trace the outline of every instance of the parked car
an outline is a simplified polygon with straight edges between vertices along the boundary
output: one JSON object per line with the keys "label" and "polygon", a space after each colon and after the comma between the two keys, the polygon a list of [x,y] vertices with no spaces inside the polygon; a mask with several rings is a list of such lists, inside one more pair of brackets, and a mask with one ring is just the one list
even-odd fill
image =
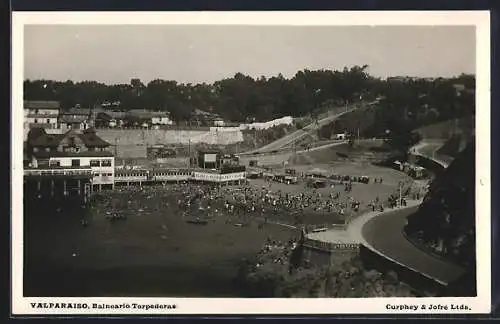
{"label": "parked car", "polygon": [[298,181],[297,177],[295,176],[286,175],[284,180],[285,180],[286,185],[287,184],[296,184]]}

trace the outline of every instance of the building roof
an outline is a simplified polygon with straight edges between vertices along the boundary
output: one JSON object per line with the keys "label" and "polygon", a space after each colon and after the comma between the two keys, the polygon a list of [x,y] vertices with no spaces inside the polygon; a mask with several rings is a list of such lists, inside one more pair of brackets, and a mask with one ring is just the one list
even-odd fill
{"label": "building roof", "polygon": [[59,109],[60,107],[60,102],[56,101],[51,101],[33,100],[35,101],[29,100],[25,100],[24,103],[24,108],[27,109]]}
{"label": "building roof", "polygon": [[111,115],[106,112],[100,112],[96,115],[96,119],[102,120],[109,121],[114,118]]}
{"label": "building roof", "polygon": [[127,113],[126,112],[118,111],[113,111],[105,110],[107,111],[99,112],[98,111],[97,118],[104,119],[122,119],[126,117],[127,115]]}
{"label": "building roof", "polygon": [[194,112],[195,115],[210,116],[211,116],[213,115],[209,112],[198,109],[195,109]]}
{"label": "building roof", "polygon": [[77,134],[87,147],[109,147],[111,144],[101,138],[92,130],[88,130],[88,131],[81,133],[83,134]]}
{"label": "building roof", "polygon": [[106,151],[94,151],[72,152],[47,152],[44,151],[40,152],[36,152],[32,154],[37,158],[41,158],[62,157],[112,157],[114,156],[112,152]]}
{"label": "building roof", "polygon": [[221,152],[217,150],[214,150],[205,149],[201,150],[198,150],[198,153],[201,154],[221,154]]}
{"label": "building roof", "polygon": [[141,118],[148,118],[159,117],[166,118],[170,116],[167,112],[155,111],[151,111],[144,109],[131,109],[128,113],[129,113],[129,115]]}
{"label": "building roof", "polygon": [[57,147],[62,139],[65,137],[65,134],[48,134],[44,133],[31,139],[32,140],[28,143],[32,146],[39,147]]}
{"label": "building roof", "polygon": [[28,127],[31,129],[36,128],[48,129],[52,129],[54,124],[50,123],[28,123]]}
{"label": "building roof", "polygon": [[93,109],[87,108],[72,108],[68,110],[63,112],[62,115],[90,115],[93,111]]}
{"label": "building roof", "polygon": [[129,115],[131,115],[139,117],[150,116],[151,112],[145,109],[130,109],[128,112]]}
{"label": "building roof", "polygon": [[60,115],[58,113],[56,114],[29,114],[25,117],[32,118],[56,118]]}
{"label": "building roof", "polygon": [[80,123],[84,122],[88,120],[88,115],[79,115],[75,116],[71,114],[72,115],[66,114],[64,114],[59,116],[59,121],[65,123]]}
{"label": "building roof", "polygon": [[122,111],[106,111],[105,113],[112,117],[112,118],[117,119],[122,119],[126,117],[127,115],[127,113]]}
{"label": "building roof", "polygon": [[35,167],[30,166],[24,167],[24,170],[51,170],[53,169],[58,170],[63,169],[82,170],[87,170],[91,171],[93,169],[89,166],[63,166],[49,165],[51,166]]}
{"label": "building roof", "polygon": [[[70,131],[64,134],[48,134],[44,131],[34,135],[29,144],[36,147],[57,147],[60,143],[62,139],[69,135],[73,131]],[[88,130],[86,131],[75,135],[79,137],[83,142],[86,147],[108,147],[112,145],[101,138],[92,130]]]}

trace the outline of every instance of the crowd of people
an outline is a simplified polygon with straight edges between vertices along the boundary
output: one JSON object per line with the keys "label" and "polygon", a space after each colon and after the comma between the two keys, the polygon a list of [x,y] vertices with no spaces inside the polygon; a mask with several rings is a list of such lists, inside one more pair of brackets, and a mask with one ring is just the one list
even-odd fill
{"label": "crowd of people", "polygon": [[[270,183],[260,187],[248,183],[239,187],[222,187],[214,185],[184,183],[121,189],[115,189],[119,192],[126,191],[129,198],[123,201],[123,197],[119,198],[113,198],[113,194],[107,195],[108,202],[104,205],[106,218],[112,221],[127,220],[127,211],[133,210],[142,212],[141,199],[147,198],[157,195],[164,197],[164,204],[171,204],[170,208],[177,208],[182,218],[189,222],[206,224],[210,221],[214,222],[220,220],[238,227],[248,226],[255,223],[260,229],[270,222],[287,226],[312,228],[311,227],[346,224],[350,218],[366,210],[384,210],[384,206],[395,207],[396,195],[391,196],[387,202],[383,201],[377,197],[372,201],[364,202],[351,195],[353,182],[348,181],[330,185],[326,190],[311,189],[293,193],[273,189]],[[407,200],[403,199],[400,204],[405,205]],[[85,221],[83,225],[87,226],[89,222]]]}

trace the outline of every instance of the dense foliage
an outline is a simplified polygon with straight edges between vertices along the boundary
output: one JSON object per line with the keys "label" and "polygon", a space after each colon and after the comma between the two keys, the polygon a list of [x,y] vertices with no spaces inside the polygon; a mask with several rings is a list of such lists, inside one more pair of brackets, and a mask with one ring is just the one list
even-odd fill
{"label": "dense foliage", "polygon": [[[415,129],[421,126],[461,117],[475,115],[474,77],[465,75],[456,78],[431,80],[421,79],[402,82],[398,80],[391,80],[378,84],[383,88],[379,91],[384,97],[374,106],[368,106],[363,109],[342,116],[333,123],[322,128],[320,132],[321,137],[327,137],[334,133],[346,131],[355,133],[359,132],[362,137],[377,137],[385,134],[387,130],[396,131],[403,129]],[[466,86],[462,91],[459,85]]]}
{"label": "dense foliage", "polygon": [[456,158],[449,167],[434,180],[418,212],[410,217],[405,231],[414,241],[422,247],[471,269],[475,266],[476,257],[475,252],[475,221],[476,217],[475,206],[475,150],[473,140]]}
{"label": "dense foliage", "polygon": [[271,251],[260,255],[254,260],[245,262],[241,264],[237,279],[240,288],[247,297],[292,297],[299,298],[312,297],[329,298],[397,297],[408,297],[415,296],[409,287],[399,281],[396,273],[390,272],[385,274],[365,268],[359,257],[354,258],[322,266],[311,266],[303,265],[289,273],[287,262],[279,262],[289,257],[281,251]]}
{"label": "dense foliage", "polygon": [[396,123],[415,124],[444,119],[473,112],[474,96],[466,93],[458,100],[453,85],[457,83],[462,84],[468,89],[474,89],[475,76],[463,75],[453,79],[423,80],[410,81],[404,80],[383,80],[369,76],[366,65],[346,68],[342,71],[319,70],[315,71],[305,70],[297,72],[292,78],[288,79],[280,75],[268,78],[264,77],[254,78],[238,73],[231,77],[209,84],[184,84],[171,81],[158,79],[145,84],[139,79],[132,79],[130,84],[120,84],[108,85],[94,81],[73,82],[69,80],[64,82],[48,80],[24,80],[24,100],[56,100],[61,102],[61,106],[65,109],[79,105],[84,108],[115,103],[116,108],[123,110],[142,109],[169,111],[174,120],[179,121],[187,120],[196,109],[217,113],[226,119],[234,122],[263,121],[287,115],[295,117],[309,115],[316,116],[323,108],[335,105],[343,105],[360,99],[371,100],[378,97],[387,98],[380,104],[385,108],[377,111],[376,117],[379,122],[365,130],[371,133],[377,133],[391,127]]}

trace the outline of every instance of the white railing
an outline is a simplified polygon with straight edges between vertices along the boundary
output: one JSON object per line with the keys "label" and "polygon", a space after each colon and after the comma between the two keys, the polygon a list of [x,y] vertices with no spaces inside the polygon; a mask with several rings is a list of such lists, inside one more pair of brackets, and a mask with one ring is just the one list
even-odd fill
{"label": "white railing", "polygon": [[246,179],[246,172],[239,172],[224,174],[212,173],[197,171],[180,171],[177,173],[174,171],[157,172],[151,171],[141,171],[141,172],[129,174],[115,173],[115,182],[119,182],[154,181],[189,181],[212,182],[216,182],[221,183],[233,181],[244,180]]}
{"label": "white railing", "polygon": [[24,176],[80,176],[92,176],[92,171],[89,167],[84,169],[25,169],[24,172]]}

